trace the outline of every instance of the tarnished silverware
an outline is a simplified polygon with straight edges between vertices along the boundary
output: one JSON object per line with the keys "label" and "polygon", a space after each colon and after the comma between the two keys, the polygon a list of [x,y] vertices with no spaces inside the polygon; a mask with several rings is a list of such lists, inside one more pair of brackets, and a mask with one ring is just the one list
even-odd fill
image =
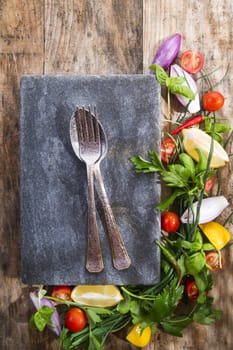
{"label": "tarnished silverware", "polygon": [[91,113],[83,108],[77,108],[74,114],[72,115],[70,125],[70,132],[71,142],[75,153],[81,161],[85,162],[87,171],[88,197],[88,227],[87,248],[86,269],[90,272],[101,272],[104,268],[99,237],[96,216],[96,212],[94,190],[94,166],[101,154],[99,145],[96,141],[96,127],[99,124],[91,117]]}
{"label": "tarnished silverware", "polygon": [[96,114],[96,110],[94,107],[94,115],[91,116],[96,119],[99,126],[99,132],[96,133],[96,140],[100,145],[101,153],[100,157],[95,164],[94,171],[96,177],[97,183],[97,187],[99,196],[102,203],[106,224],[109,238],[110,242],[113,262],[114,267],[119,270],[127,269],[130,266],[131,262],[118,227],[108,199],[100,169],[100,165],[101,161],[105,158],[108,149],[107,138],[105,134],[104,130],[101,124],[98,120]]}
{"label": "tarnished silverware", "polygon": [[[92,119],[92,122],[89,122],[88,125],[93,125],[93,129],[95,144],[95,148],[98,144],[98,151],[94,151],[99,155],[93,166],[93,170],[96,177],[97,183],[97,188],[100,199],[102,203],[106,224],[110,242],[113,262],[114,267],[119,270],[127,269],[130,265],[131,261],[129,257],[121,235],[119,230],[108,199],[100,169],[100,163],[105,157],[107,153],[108,148],[107,139],[103,128],[101,124],[98,120],[96,114],[96,108],[94,108],[94,112],[92,113],[89,107],[85,114],[87,119]],[[71,118],[71,129],[74,124]],[[76,113],[81,114],[80,109],[76,110],[80,111]],[[75,151],[75,145],[72,143]],[[81,109],[83,114],[83,109]],[[81,158],[79,154],[80,160]]]}

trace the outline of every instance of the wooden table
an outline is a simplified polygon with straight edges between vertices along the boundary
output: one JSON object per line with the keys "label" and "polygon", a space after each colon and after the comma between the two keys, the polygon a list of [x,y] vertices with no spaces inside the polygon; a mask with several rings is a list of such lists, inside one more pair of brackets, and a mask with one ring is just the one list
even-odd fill
{"label": "wooden table", "polygon": [[[220,114],[232,119],[233,61],[232,49],[233,45],[233,0],[199,0],[101,0],[1,0],[0,5],[0,33],[1,73],[0,78],[1,100],[0,128],[1,142],[1,180],[0,185],[1,195],[0,256],[1,262],[0,283],[1,323],[0,348],[10,350],[51,350],[60,349],[52,334],[48,332],[40,334],[29,327],[28,322],[33,309],[29,301],[30,287],[22,284],[20,280],[19,191],[19,82],[22,74],[93,73],[104,74],[119,73],[147,73],[149,64],[158,45],[166,38],[176,32],[182,33],[182,50],[191,49],[199,50],[204,54],[208,72],[212,72],[212,80],[219,83],[216,88],[226,95],[226,103]],[[215,284],[216,307],[224,311],[222,320],[208,327],[194,326],[186,330],[183,338],[176,338],[157,332],[147,349],[176,350],[205,350],[212,348],[219,350],[230,350],[233,346],[233,315],[232,311],[233,289],[233,278],[232,271],[233,253],[230,249],[227,256],[227,266],[222,272],[216,275]],[[221,172],[223,176],[222,192],[229,200],[230,206],[225,213],[226,217],[231,211],[233,204],[233,177],[231,164]],[[118,337],[114,336],[109,339],[106,349],[130,350],[134,348]],[[229,68],[226,75],[226,68],[229,63]]]}

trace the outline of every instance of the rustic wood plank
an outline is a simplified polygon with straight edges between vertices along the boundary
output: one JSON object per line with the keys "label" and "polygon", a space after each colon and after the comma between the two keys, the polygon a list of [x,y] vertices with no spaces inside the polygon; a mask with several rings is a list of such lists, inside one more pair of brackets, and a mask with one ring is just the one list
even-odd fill
{"label": "rustic wood plank", "polygon": [[1,267],[0,276],[1,284],[0,291],[1,309],[0,313],[1,321],[0,349],[35,349],[39,338],[38,334],[33,338],[28,330],[28,322],[32,309],[28,299],[29,292],[28,287],[21,284],[19,277],[20,260],[19,245],[19,131],[19,82],[22,74],[33,73],[43,74],[43,3],[39,1],[25,1],[21,2],[12,0],[0,1],[0,89],[1,93],[0,112],[0,128],[1,132],[0,141],[0,169],[1,174],[0,191],[1,204],[0,211],[1,223],[0,227]]}
{"label": "rustic wood plank", "polygon": [[[42,334],[30,327],[27,322],[34,310],[29,300],[30,287],[21,284],[19,276],[19,152],[19,127],[18,123],[19,109],[19,81],[22,74],[76,73],[142,73],[142,0],[112,1],[60,1],[46,0],[18,2],[14,0],[2,0],[0,4],[0,43],[1,65],[0,87],[2,96],[1,103],[0,136],[1,158],[1,175],[0,190],[2,203],[0,216],[2,220],[0,241],[1,251],[1,269],[0,276],[2,283],[0,291],[0,299],[4,301],[1,305],[1,348],[25,350],[47,349],[52,350],[61,349],[52,333],[48,331]],[[127,343],[123,342],[119,349],[131,349]],[[114,346],[115,338],[109,344],[109,349]]]}
{"label": "rustic wood plank", "polygon": [[[183,48],[196,48],[204,52],[208,67],[220,67],[213,77],[217,82],[225,73],[225,65],[232,60],[232,27],[233,6],[231,0],[201,2],[181,0],[178,7],[176,1],[130,0],[95,1],[49,0],[29,1],[4,0],[0,2],[0,89],[2,98],[0,103],[0,172],[1,176],[0,187],[1,202],[0,215],[1,219],[0,232],[1,266],[0,277],[1,281],[0,294],[1,305],[0,316],[1,323],[0,348],[12,350],[16,347],[20,350],[56,350],[60,348],[51,332],[40,334],[27,325],[33,310],[28,298],[30,288],[21,284],[19,277],[19,170],[18,149],[19,79],[22,74],[63,73],[141,73],[143,66],[145,74],[157,47],[164,39],[175,32],[183,33]],[[233,345],[231,331],[233,322],[231,309],[232,291],[230,287],[233,282],[230,266],[233,260],[232,251],[228,256],[228,268],[216,276],[216,306],[224,310],[223,321],[207,328],[196,326],[186,332],[183,339],[166,336],[161,333],[156,334],[152,343],[146,349],[197,349],[204,350],[212,345],[218,350],[231,349]],[[130,350],[135,348],[125,342],[123,333],[122,338],[115,335],[110,337],[106,349]],[[222,190],[231,203],[228,213],[232,208],[232,170],[230,166],[222,172],[226,180]],[[218,87],[229,99],[232,89],[232,65],[228,75]],[[223,115],[231,116],[230,104],[228,100],[222,111]],[[144,34],[142,42],[142,17],[144,25]],[[142,4],[145,8],[142,14]]]}
{"label": "rustic wood plank", "polygon": [[56,1],[46,1],[45,15],[45,73],[59,73],[98,74],[126,73],[127,74],[142,73],[142,0],[96,1],[69,1],[60,0]]}
{"label": "rustic wood plank", "polygon": [[[165,39],[177,32],[182,34],[182,50],[193,49],[202,52],[205,58],[207,74],[213,72],[211,78],[217,89],[223,93],[227,98],[224,106],[218,114],[219,115],[228,117],[233,127],[230,97],[232,93],[233,84],[232,79],[233,74],[232,59],[232,54],[233,34],[232,30],[233,10],[233,5],[231,0],[226,0],[220,3],[214,0],[208,1],[188,1],[182,0],[178,2],[174,0],[157,1],[149,0],[145,0],[143,14],[144,18],[143,53],[143,64],[144,72],[148,73],[148,67],[156,50]],[[231,330],[233,327],[233,317],[230,306],[232,298],[232,285],[233,281],[232,270],[233,255],[232,249],[227,251],[227,267],[220,273],[215,276],[215,284],[214,295],[216,299],[215,307],[223,310],[223,320],[208,327],[195,326],[186,331],[183,338],[179,339],[159,332],[155,335],[153,343],[149,345],[146,349],[150,350],[160,348],[164,350],[177,349],[197,349],[206,350],[213,346],[216,350],[228,349],[232,349],[233,343],[233,339]],[[222,194],[226,196],[230,203],[229,207],[224,212],[225,218],[229,215],[233,207],[232,189],[233,185],[232,163],[222,171]],[[166,116],[166,103],[162,100],[163,115]],[[228,147],[229,154],[232,154],[232,140]],[[228,227],[232,233],[232,222]],[[228,64],[230,64],[226,77],[225,75]],[[165,129],[168,123],[164,123]]]}

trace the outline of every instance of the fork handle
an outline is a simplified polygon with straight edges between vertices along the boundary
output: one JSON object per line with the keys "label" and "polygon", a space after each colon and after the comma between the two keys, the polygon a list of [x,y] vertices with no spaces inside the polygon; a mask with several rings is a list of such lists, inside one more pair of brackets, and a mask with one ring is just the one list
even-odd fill
{"label": "fork handle", "polygon": [[109,237],[111,248],[113,263],[114,267],[118,270],[122,270],[127,269],[131,265],[131,261],[128,254],[125,246],[120,232],[116,223],[115,218],[112,211],[107,195],[104,185],[102,176],[100,170],[98,162],[95,166],[94,170],[97,182],[99,195],[100,199],[102,203],[105,219]]}
{"label": "fork handle", "polygon": [[94,192],[94,181],[93,183],[94,176],[94,172],[93,165],[87,165],[87,171],[88,193],[88,227],[87,248],[87,252],[86,269],[90,272],[95,272],[97,273],[102,271],[104,267],[103,262],[100,243],[96,218],[96,212]]}

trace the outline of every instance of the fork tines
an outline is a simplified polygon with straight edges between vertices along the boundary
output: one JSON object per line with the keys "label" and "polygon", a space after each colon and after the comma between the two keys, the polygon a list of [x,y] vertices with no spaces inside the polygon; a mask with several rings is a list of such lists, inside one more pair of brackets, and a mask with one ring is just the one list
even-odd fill
{"label": "fork tines", "polygon": [[84,106],[82,107],[77,107],[76,115],[75,116],[77,130],[78,132],[79,140],[82,144],[86,139],[90,142],[95,142],[99,143],[100,141],[100,135],[99,126],[98,122],[96,118],[96,108],[94,105],[94,110],[92,113],[91,108],[92,107],[85,108]]}

